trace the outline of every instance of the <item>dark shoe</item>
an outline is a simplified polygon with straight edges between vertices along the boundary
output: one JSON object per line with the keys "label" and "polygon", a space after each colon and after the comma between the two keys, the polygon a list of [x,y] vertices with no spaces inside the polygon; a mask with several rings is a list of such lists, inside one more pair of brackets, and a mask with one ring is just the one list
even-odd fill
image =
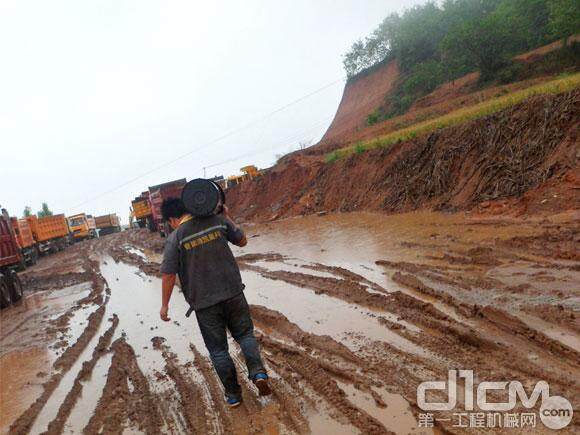
{"label": "dark shoe", "polygon": [[227,398],[226,402],[229,408],[234,408],[238,406],[241,404],[241,399],[237,398]]}
{"label": "dark shoe", "polygon": [[253,382],[259,391],[259,395],[262,396],[270,395],[271,393],[271,389],[268,382],[268,375],[264,373],[259,373],[254,377]]}

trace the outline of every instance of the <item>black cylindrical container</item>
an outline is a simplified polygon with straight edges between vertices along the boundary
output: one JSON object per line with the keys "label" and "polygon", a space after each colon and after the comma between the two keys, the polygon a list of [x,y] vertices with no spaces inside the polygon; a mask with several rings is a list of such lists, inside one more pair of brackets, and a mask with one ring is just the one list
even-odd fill
{"label": "black cylindrical container", "polygon": [[186,184],[182,191],[181,198],[185,206],[186,210],[194,216],[199,217],[206,217],[221,212],[222,206],[225,202],[225,194],[220,186],[215,182],[205,179],[200,178],[192,180]]}

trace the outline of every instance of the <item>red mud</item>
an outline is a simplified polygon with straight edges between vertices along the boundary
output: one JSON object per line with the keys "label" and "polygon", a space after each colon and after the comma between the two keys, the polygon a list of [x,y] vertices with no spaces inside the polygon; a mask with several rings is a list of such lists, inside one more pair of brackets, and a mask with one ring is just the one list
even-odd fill
{"label": "red mud", "polygon": [[[580,91],[576,90],[562,95],[536,97],[502,112],[390,147],[352,155],[328,164],[319,161],[302,163],[299,158],[290,157],[279,167],[275,166],[261,177],[228,189],[228,201],[233,213],[247,220],[261,221],[306,214],[368,210],[399,212],[424,208],[446,210],[470,209],[485,201],[495,201],[505,198],[516,198],[577,167],[578,121],[580,117]],[[574,194],[579,186],[570,184],[563,187],[574,200],[562,206],[566,209],[580,209],[580,195]],[[527,199],[529,208],[543,199],[531,197]]]}
{"label": "red mud", "polygon": [[[80,253],[87,259],[82,277],[90,283],[91,291],[69,307],[70,314],[58,316],[45,339],[50,343],[66,331],[85,306],[95,307],[77,341],[65,339],[63,353],[47,371],[39,397],[11,424],[12,433],[28,433],[42,409],[49,404],[57,410],[48,423],[48,433],[60,433],[67,427],[86,433],[121,433],[126,430],[150,433],[317,433],[326,429],[334,433],[406,433],[417,428],[416,418],[422,412],[415,403],[418,383],[445,378],[449,367],[473,368],[480,380],[516,379],[529,383],[542,379],[549,382],[551,394],[562,395],[577,404],[580,354],[568,344],[578,336],[578,311],[574,304],[577,262],[561,255],[575,236],[575,224],[528,222],[529,230],[509,237],[511,222],[466,221],[460,228],[455,220],[445,228],[442,221],[432,222],[420,233],[411,227],[407,233],[418,237],[390,240],[392,248],[371,249],[372,262],[359,257],[363,245],[350,245],[352,263],[329,261],[327,238],[306,237],[305,252],[315,253],[316,262],[302,256],[300,236],[293,229],[284,240],[285,226],[296,222],[307,232],[311,224],[324,234],[331,234],[324,226],[336,218],[329,216],[251,227],[250,234],[262,234],[255,242],[259,250],[243,250],[238,257],[246,282],[258,284],[264,297],[250,307],[272,382],[273,395],[261,400],[246,375],[237,344],[230,348],[240,374],[244,403],[233,411],[225,406],[222,389],[199,339],[184,346],[167,329],[147,324],[157,312],[137,311],[137,322],[117,304],[112,326],[98,328],[116,292],[130,290],[111,281],[108,286],[99,269],[101,263],[87,254],[110,255],[117,261],[134,265],[129,271],[143,284],[155,279],[159,266],[135,249],[159,251],[159,236],[143,230],[120,233],[79,246],[59,258],[59,266],[68,271]],[[322,333],[309,330],[310,320],[297,315],[296,319],[266,305],[276,288],[282,288],[286,305],[319,299]],[[352,322],[366,322],[378,331],[367,338],[356,333],[339,334],[324,327],[324,317],[339,303],[352,307]],[[85,423],[70,420],[85,393],[99,396]],[[73,375],[71,387],[57,404],[54,393],[66,373]],[[72,370],[90,341],[98,337],[97,343],[76,374]],[[352,240],[370,240],[363,230],[333,228],[334,235],[346,230]],[[101,387],[95,387],[95,372],[108,353],[111,365],[98,368],[106,376]],[[41,283],[43,274],[59,269],[55,266],[29,270]],[[481,240],[455,240],[475,227]],[[554,331],[542,330],[527,322],[537,316]],[[364,227],[375,238],[381,235],[367,215]],[[183,337],[191,336],[193,324],[180,319],[173,327],[183,322]],[[438,421],[437,425],[444,432],[461,432],[448,423]],[[414,254],[398,262],[397,249]],[[134,342],[135,335],[145,335],[147,346]],[[550,248],[541,253],[540,240],[550,240]],[[390,253],[388,261],[376,258],[376,252]],[[249,298],[257,298],[256,289],[248,288]],[[548,283],[558,290],[548,290],[537,283]],[[27,314],[14,309],[14,319]],[[446,229],[459,230],[451,239]],[[152,307],[157,308],[158,296],[155,292]],[[560,339],[558,332],[571,334]],[[575,419],[571,430],[579,429]]]}

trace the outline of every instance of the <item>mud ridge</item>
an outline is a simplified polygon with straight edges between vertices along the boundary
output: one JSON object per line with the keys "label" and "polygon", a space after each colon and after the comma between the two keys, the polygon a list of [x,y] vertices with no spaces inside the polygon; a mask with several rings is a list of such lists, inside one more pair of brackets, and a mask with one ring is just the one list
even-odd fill
{"label": "mud ridge", "polygon": [[199,387],[194,382],[189,379],[188,375],[184,374],[178,364],[177,356],[169,351],[167,346],[162,346],[162,355],[166,362],[165,371],[176,385],[180,398],[180,402],[187,425],[188,431],[193,434],[197,433],[204,434],[209,433],[208,420],[209,409],[202,399],[203,396]]}
{"label": "mud ridge", "polygon": [[286,316],[278,312],[259,305],[250,305],[253,320],[259,324],[266,325],[272,330],[274,335],[282,335],[290,338],[297,344],[304,347],[317,349],[334,355],[356,364],[361,364],[362,360],[343,344],[336,341],[328,336],[322,336],[309,333],[302,330],[295,324],[289,321]]}
{"label": "mud ridge", "polygon": [[82,381],[87,380],[91,374],[98,361],[107,350],[111,342],[114,333],[120,321],[115,313],[110,320],[112,324],[100,338],[94,350],[90,360],[84,362],[82,367],[74,381],[74,384],[62,403],[54,420],[49,423],[48,429],[43,433],[47,435],[58,434],[64,433],[64,426],[71,412],[82,393],[83,387]]}
{"label": "mud ridge", "polygon": [[91,340],[97,332],[104,316],[106,307],[104,304],[89,316],[87,326],[73,345],[67,348],[59,358],[55,362],[53,367],[60,371],[56,373],[47,381],[43,385],[43,392],[29,408],[11,425],[10,429],[11,433],[18,434],[24,434],[28,433],[38,415],[66,373],[73,365]]}
{"label": "mud ridge", "polygon": [[[151,434],[157,434],[161,432],[163,421],[157,405],[158,400],[150,389],[149,382],[138,366],[136,356],[132,347],[121,337],[115,341],[111,347],[113,355],[105,386],[94,413],[87,425],[83,430],[84,434],[105,433],[122,433],[127,421],[144,433]],[[132,392],[129,388],[129,381],[132,387]]]}
{"label": "mud ridge", "polygon": [[363,433],[382,434],[387,434],[391,433],[377,420],[353,404],[347,399],[344,391],[340,388],[336,382],[316,360],[302,352],[296,350],[292,351],[290,347],[277,342],[266,336],[261,335],[260,340],[263,346],[274,352],[274,358],[278,357],[280,363],[286,364],[291,368],[293,372],[299,374],[302,380],[307,383],[325,400],[342,414],[349,422]]}
{"label": "mud ridge", "polygon": [[244,433],[250,433],[246,427],[244,430],[244,425],[242,421],[236,420],[228,413],[224,401],[224,394],[218,379],[210,362],[206,360],[192,344],[190,344],[190,348],[194,356],[194,365],[204,378],[211,397],[211,400],[215,407],[215,411],[218,415],[223,428],[224,432],[229,433],[239,432]]}

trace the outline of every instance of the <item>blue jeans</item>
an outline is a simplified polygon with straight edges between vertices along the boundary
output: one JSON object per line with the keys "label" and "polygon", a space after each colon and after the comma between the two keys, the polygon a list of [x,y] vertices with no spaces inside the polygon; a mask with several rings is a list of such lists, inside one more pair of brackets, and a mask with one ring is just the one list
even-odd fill
{"label": "blue jeans", "polygon": [[236,369],[229,353],[226,330],[229,330],[232,336],[240,346],[245,359],[250,379],[254,378],[257,373],[266,373],[260,355],[259,345],[254,335],[254,329],[247,302],[243,293],[207,308],[196,311],[196,316],[200,330],[214,367],[223,385],[227,397],[241,399],[241,389],[237,379]]}

